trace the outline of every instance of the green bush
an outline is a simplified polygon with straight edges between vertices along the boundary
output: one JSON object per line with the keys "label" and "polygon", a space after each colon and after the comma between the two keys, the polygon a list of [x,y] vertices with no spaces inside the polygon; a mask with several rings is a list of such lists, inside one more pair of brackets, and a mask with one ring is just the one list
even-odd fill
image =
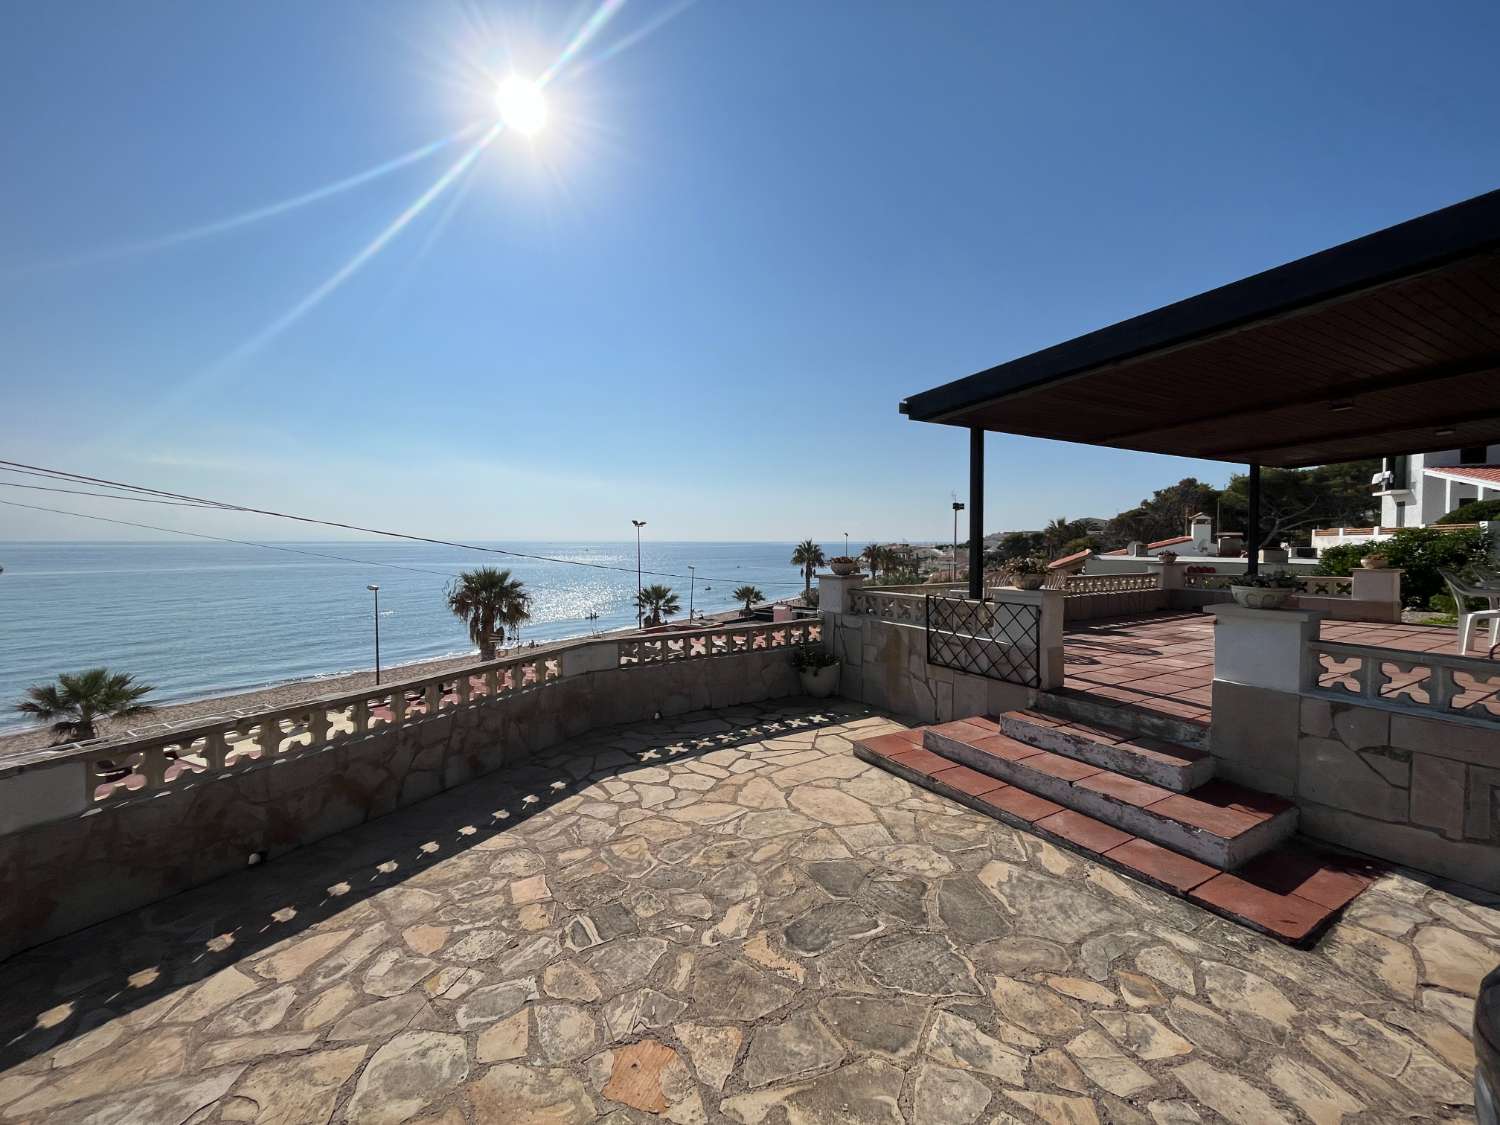
{"label": "green bush", "polygon": [[1465,524],[1496,520],[1500,520],[1500,497],[1494,499],[1469,501],[1435,521],[1438,524]]}
{"label": "green bush", "polygon": [[1489,550],[1488,538],[1478,529],[1442,530],[1431,527],[1399,529],[1392,539],[1378,543],[1371,541],[1339,545],[1325,550],[1319,560],[1318,572],[1325,575],[1348,576],[1363,557],[1377,550],[1386,556],[1391,567],[1403,569],[1402,596],[1404,604],[1411,607],[1426,607],[1433,596],[1448,592],[1438,569],[1461,570],[1486,558]]}

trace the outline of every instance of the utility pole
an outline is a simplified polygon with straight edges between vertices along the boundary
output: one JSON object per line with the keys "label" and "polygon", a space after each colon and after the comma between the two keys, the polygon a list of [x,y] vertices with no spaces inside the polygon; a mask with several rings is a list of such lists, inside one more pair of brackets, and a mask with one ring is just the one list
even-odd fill
{"label": "utility pole", "polygon": [[371,584],[366,587],[374,595],[374,634],[375,656],[375,685],[379,686],[381,679],[380,649],[379,630],[379,612],[378,595],[380,587],[375,584]]}
{"label": "utility pole", "polygon": [[694,604],[695,582],[695,566],[690,564],[688,568],[690,572],[690,596],[689,621],[691,622],[695,616],[693,610]]}
{"label": "utility pole", "polygon": [[950,581],[957,582],[957,535],[958,513],[964,510],[966,504],[955,500],[952,504],[953,515],[952,566]]}

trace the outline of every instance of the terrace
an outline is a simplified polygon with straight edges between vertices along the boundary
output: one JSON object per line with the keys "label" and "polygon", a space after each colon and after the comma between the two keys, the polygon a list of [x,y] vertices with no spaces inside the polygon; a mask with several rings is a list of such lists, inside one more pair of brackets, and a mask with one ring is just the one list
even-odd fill
{"label": "terrace", "polygon": [[1310,952],[1298,952],[1069,851],[1034,831],[1000,823],[858,760],[853,743],[902,732],[906,724],[854,704],[788,701],[723,708],[597,730],[384,818],[22,954],[0,967],[0,1120],[23,1122],[374,1122],[799,1121],[1140,1120],[1323,1121],[1336,1114],[1445,1118],[1468,1104],[1472,1054],[1465,1032],[1473,988],[1500,948],[1500,904],[1407,872],[1382,874]]}

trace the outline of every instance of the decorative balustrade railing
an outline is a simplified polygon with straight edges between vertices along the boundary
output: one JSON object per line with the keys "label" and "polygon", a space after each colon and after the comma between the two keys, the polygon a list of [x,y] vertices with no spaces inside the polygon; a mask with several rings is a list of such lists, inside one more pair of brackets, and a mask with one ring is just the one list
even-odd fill
{"label": "decorative balustrade railing", "polygon": [[1227,574],[1185,573],[1182,580],[1184,589],[1209,590],[1228,590],[1236,576]]}
{"label": "decorative balustrade railing", "polygon": [[822,636],[821,619],[804,618],[780,623],[760,623],[678,633],[666,633],[619,641],[619,666],[625,667],[792,647],[807,643],[820,643]]}
{"label": "decorative balustrade railing", "polygon": [[1060,587],[1065,597],[1085,595],[1155,590],[1160,588],[1160,575],[1156,571],[1135,573],[1084,575],[1070,575]]}
{"label": "decorative balustrade railing", "polygon": [[926,637],[928,663],[976,675],[1034,687],[1041,686],[1041,604],[1025,602],[977,601],[958,596],[929,596],[925,598]]}
{"label": "decorative balustrade railing", "polygon": [[1309,651],[1315,666],[1316,681],[1311,693],[1341,700],[1357,699],[1370,703],[1397,707],[1438,718],[1462,717],[1500,725],[1500,663],[1477,658],[1435,653],[1422,653],[1320,640],[1309,641]]}
{"label": "decorative balustrade railing", "polygon": [[925,601],[926,595],[922,593],[858,588],[849,591],[847,598],[847,611],[850,615],[871,616],[898,623],[920,625],[924,624],[926,619]]}
{"label": "decorative balustrade railing", "polygon": [[516,693],[546,688],[570,674],[564,666],[576,658],[579,672],[653,665],[667,662],[780,649],[822,640],[819,619],[800,619],[788,622],[735,625],[639,638],[582,641],[530,657],[513,657],[355,693],[333,695],[272,710],[233,714],[83,743],[20,754],[0,761],[0,775],[43,766],[82,764],[85,807],[107,807],[137,797],[315,752],[392,726],[429,718],[472,705],[498,701]]}
{"label": "decorative balustrade railing", "polygon": [[[1348,577],[1299,575],[1297,579],[1299,593],[1324,597],[1351,597],[1352,579]],[[1228,590],[1242,576],[1234,574],[1190,574],[1183,575],[1183,586],[1187,589],[1210,590]]]}

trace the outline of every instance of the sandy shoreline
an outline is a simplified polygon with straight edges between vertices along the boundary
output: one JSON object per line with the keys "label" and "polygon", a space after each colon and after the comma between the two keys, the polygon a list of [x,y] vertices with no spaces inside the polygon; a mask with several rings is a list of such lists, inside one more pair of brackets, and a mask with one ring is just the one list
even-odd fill
{"label": "sandy shoreline", "polygon": [[[131,729],[143,731],[165,723],[175,724],[240,711],[270,710],[326,696],[374,687],[374,668],[341,675],[296,680],[247,691],[161,705],[149,715],[127,723],[100,722],[100,736],[116,735]],[[382,681],[387,684],[402,680],[422,678],[478,663],[479,657],[477,648],[468,654],[382,668]],[[0,758],[16,752],[45,748],[56,740],[47,726],[0,733]],[[587,634],[500,652],[499,658],[540,654],[584,640],[612,638],[634,634],[634,627],[603,633],[594,638]],[[704,617],[705,625],[738,619],[742,614],[737,610]]]}

